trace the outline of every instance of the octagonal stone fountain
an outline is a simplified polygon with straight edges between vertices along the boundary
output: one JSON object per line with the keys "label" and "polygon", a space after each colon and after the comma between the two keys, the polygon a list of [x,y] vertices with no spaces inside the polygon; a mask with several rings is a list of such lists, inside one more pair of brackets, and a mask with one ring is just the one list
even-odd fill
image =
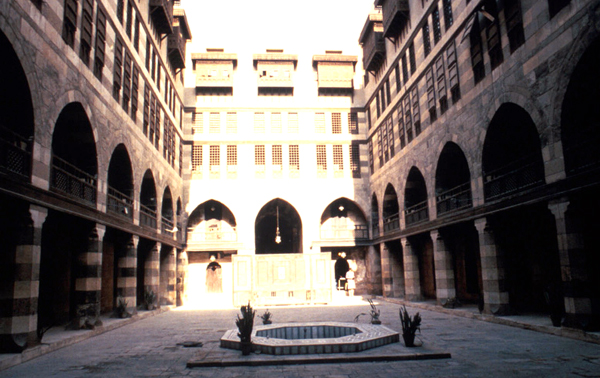
{"label": "octagonal stone fountain", "polygon": [[[252,351],[261,353],[277,355],[317,354],[358,352],[400,341],[399,334],[382,325],[334,322],[311,322],[307,323],[287,323],[272,325],[257,325],[252,332]],[[220,341],[221,347],[226,348],[240,350],[241,346],[237,329],[233,329],[226,332]]]}

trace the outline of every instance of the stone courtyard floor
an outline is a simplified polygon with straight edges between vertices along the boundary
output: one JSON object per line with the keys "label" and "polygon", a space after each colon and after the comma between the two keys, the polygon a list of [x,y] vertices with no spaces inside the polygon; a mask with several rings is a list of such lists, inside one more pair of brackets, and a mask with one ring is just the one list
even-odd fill
{"label": "stone courtyard floor", "polygon": [[[422,347],[405,348],[402,342],[373,349],[366,352],[330,354],[331,362],[317,361],[320,355],[304,355],[302,363],[296,364],[287,356],[254,355],[243,357],[239,351],[219,348],[219,340],[226,330],[235,328],[235,318],[239,309],[197,309],[182,307],[168,311],[142,312],[133,319],[104,319],[104,327],[96,331],[66,331],[57,328],[48,332],[43,339],[44,344],[30,349],[22,355],[0,355],[0,377],[238,377],[331,377],[335,378],[430,377],[600,377],[600,335],[551,328],[549,319],[533,316],[492,318],[479,315],[475,309],[466,307],[455,310],[443,309],[431,303],[422,302],[407,305],[410,314],[421,312],[423,323],[417,341]],[[370,312],[368,302],[355,299],[342,305],[282,307],[270,307],[274,323],[322,321],[353,322],[357,314]],[[399,303],[375,299],[383,324],[393,330],[400,331]],[[382,356],[414,355],[427,353],[450,354],[452,358],[387,361]],[[220,366],[187,368],[188,361],[209,360]],[[251,361],[258,366],[224,366],[223,361],[243,364]],[[184,347],[185,342],[201,342],[203,347]],[[368,323],[369,317],[365,315],[359,317],[359,323]],[[257,308],[257,317],[264,312],[264,308]]]}

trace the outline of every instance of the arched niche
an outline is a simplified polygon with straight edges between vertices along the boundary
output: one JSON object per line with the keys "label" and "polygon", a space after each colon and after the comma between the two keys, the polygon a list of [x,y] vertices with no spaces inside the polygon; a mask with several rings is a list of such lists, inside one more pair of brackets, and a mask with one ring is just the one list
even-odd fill
{"label": "arched niche", "polygon": [[385,191],[383,200],[382,209],[384,233],[399,229],[399,208],[398,197],[394,188],[391,184],[388,184]]}
{"label": "arched niche", "polygon": [[199,205],[193,210],[188,219],[188,240],[193,241],[237,241],[236,219],[234,215],[228,207],[218,201],[211,199]]}
{"label": "arched niche", "polygon": [[144,174],[141,187],[140,198],[140,225],[152,228],[157,228],[157,195],[154,177],[151,170],[147,170]]}
{"label": "arched niche", "polygon": [[435,191],[436,195],[437,213],[439,215],[456,210],[467,208],[472,206],[472,198],[470,182],[471,178],[467,160],[463,152],[459,146],[452,142],[448,142],[444,147],[439,157],[436,172]]}
{"label": "arched niche", "polygon": [[330,203],[322,214],[320,223],[321,239],[368,239],[368,230],[366,217],[362,211],[355,202],[347,198],[341,197]]}
{"label": "arched niche", "polygon": [[288,253],[302,253],[302,224],[299,214],[293,206],[284,200],[277,198],[265,204],[258,214],[255,221],[255,246],[257,254]]}
{"label": "arched niche", "polygon": [[115,149],[112,154],[109,166],[108,173],[107,211],[130,218],[133,216],[133,177],[131,161],[125,145],[119,144]]}
{"label": "arched niche", "polygon": [[407,178],[405,189],[404,201],[405,221],[407,226],[413,224],[422,222],[428,220],[429,218],[427,202],[427,191],[424,178],[418,168],[412,167]]}

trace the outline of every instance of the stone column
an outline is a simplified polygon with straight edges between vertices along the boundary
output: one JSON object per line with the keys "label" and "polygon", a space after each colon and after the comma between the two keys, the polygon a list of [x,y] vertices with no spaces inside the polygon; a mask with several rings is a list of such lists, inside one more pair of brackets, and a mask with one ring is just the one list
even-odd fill
{"label": "stone column", "polygon": [[140,237],[134,234],[128,242],[123,256],[119,256],[117,264],[118,268],[117,285],[117,296],[122,296],[127,303],[127,312],[133,314],[137,313],[137,249]]}
{"label": "stone column", "polygon": [[486,218],[481,218],[474,221],[474,223],[479,235],[479,243],[483,286],[484,308],[484,312],[496,315],[505,315],[510,314],[509,294],[506,288],[506,284],[504,262],[504,257],[502,252],[495,242],[495,237],[492,229],[489,225]]}
{"label": "stone column", "polygon": [[[381,259],[381,276],[383,296],[386,297],[393,297],[392,284],[393,284],[391,275],[392,271],[392,262],[390,258],[390,252],[384,242],[379,244]],[[369,250],[374,249],[376,246],[369,246]]]}
{"label": "stone column", "polygon": [[594,315],[592,299],[590,295],[588,270],[586,264],[586,255],[582,230],[581,219],[571,214],[567,198],[548,203],[548,207],[555,217],[560,258],[562,282],[562,292],[564,296],[565,318],[563,325],[570,327],[584,329],[593,328],[597,329],[600,324],[599,314]]}
{"label": "stone column", "polygon": [[433,242],[433,247],[435,275],[437,302],[444,307],[451,299],[456,298],[455,277],[452,256],[446,245],[444,238],[439,230],[430,231],[430,235]]}
{"label": "stone column", "polygon": [[367,293],[371,293],[375,295],[383,295],[382,287],[383,281],[382,271],[382,267],[380,254],[373,246],[369,246],[366,253],[365,257],[366,279],[366,287]]}
{"label": "stone column", "polygon": [[151,291],[155,294],[157,299],[159,296],[160,266],[160,253],[161,243],[157,242],[152,248],[148,254],[147,258],[145,262],[144,273],[144,292]]}
{"label": "stone column", "polygon": [[0,310],[0,352],[19,353],[28,346],[38,342],[37,329],[40,263],[41,255],[41,241],[42,227],[47,215],[48,209],[37,206],[31,204],[28,212],[23,212],[19,220],[15,249],[3,252],[14,254],[14,268],[12,277],[4,277],[0,279],[9,281],[9,291],[0,293],[0,306],[4,309]]}
{"label": "stone column", "polygon": [[160,305],[175,305],[176,301],[175,284],[175,276],[176,268],[175,251],[174,247],[164,246],[164,256],[161,260],[160,273]]}
{"label": "stone column", "polygon": [[78,254],[76,271],[75,288],[76,315],[71,325],[73,329],[81,329],[83,328],[92,329],[96,326],[102,324],[99,317],[100,313],[100,307],[102,272],[102,241],[105,231],[105,226],[96,224],[89,233],[87,250]]}
{"label": "stone column", "polygon": [[177,250],[177,254],[176,281],[176,306],[182,306],[186,302],[185,293],[185,289],[187,274],[187,267],[188,263],[187,252],[184,250]]}
{"label": "stone column", "polygon": [[422,299],[422,296],[420,282],[420,274],[419,270],[418,257],[413,249],[411,244],[407,238],[401,238],[401,242],[403,251],[403,259],[405,283],[405,299],[411,301],[417,301]]}

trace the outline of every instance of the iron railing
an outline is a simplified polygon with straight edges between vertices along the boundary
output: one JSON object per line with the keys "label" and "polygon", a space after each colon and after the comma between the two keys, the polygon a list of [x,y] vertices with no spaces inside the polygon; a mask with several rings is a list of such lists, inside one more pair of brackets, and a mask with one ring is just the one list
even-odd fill
{"label": "iron railing", "polygon": [[529,155],[525,157],[514,161],[502,167],[489,172],[484,172],[484,189],[485,199],[489,200],[527,189],[527,188],[543,184],[544,181],[542,161],[536,161],[533,155]]}
{"label": "iron railing", "polygon": [[368,227],[365,225],[355,225],[354,227],[340,228],[325,228],[320,230],[321,240],[365,240],[369,238],[368,231]]}
{"label": "iron railing", "polygon": [[383,223],[384,234],[400,228],[399,219],[399,213],[396,213],[389,216],[385,217],[384,216]]}
{"label": "iron railing", "polygon": [[25,178],[29,178],[31,170],[31,139],[28,139],[4,127],[0,127],[0,169],[16,174]]}
{"label": "iron railing", "polygon": [[91,175],[72,164],[54,155],[52,157],[51,188],[56,191],[75,199],[79,200],[88,204],[96,205],[97,189],[97,178]]}
{"label": "iron railing", "polygon": [[437,214],[441,214],[465,208],[472,207],[472,199],[470,183],[467,182],[458,186],[440,193],[436,196],[437,208]]}
{"label": "iron railing", "polygon": [[129,196],[109,186],[108,185],[107,204],[107,211],[121,216],[129,219],[133,219],[133,199]]}
{"label": "iron railing", "polygon": [[416,204],[406,208],[404,211],[405,213],[405,219],[406,225],[410,225],[426,221],[429,219],[428,212],[427,200]]}
{"label": "iron railing", "polygon": [[156,229],[157,227],[157,216],[156,211],[144,205],[140,204],[140,225],[143,226],[150,228]]}

